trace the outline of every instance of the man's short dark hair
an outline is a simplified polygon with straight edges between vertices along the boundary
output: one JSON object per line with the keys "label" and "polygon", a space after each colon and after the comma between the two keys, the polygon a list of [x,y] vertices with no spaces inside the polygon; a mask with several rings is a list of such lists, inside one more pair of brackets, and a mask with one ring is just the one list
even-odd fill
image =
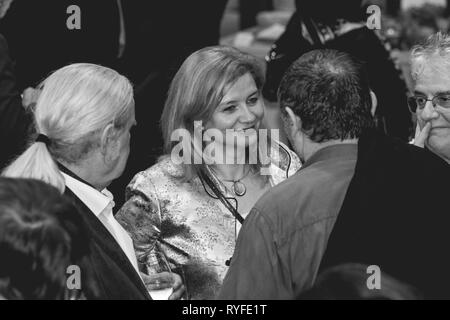
{"label": "man's short dark hair", "polygon": [[281,82],[278,93],[281,108],[290,107],[293,111],[302,120],[302,131],[306,133],[312,141],[320,143],[330,140],[341,140],[358,138],[364,129],[373,127],[374,121],[371,112],[372,102],[367,74],[363,65],[346,53],[328,49],[324,50],[314,50],[303,55],[292,64],[285,74]]}
{"label": "man's short dark hair", "polygon": [[75,261],[79,261],[88,254],[88,237],[81,216],[76,212],[77,208],[67,199],[62,196],[57,189],[38,180],[0,178],[0,295],[9,300],[24,299],[65,299],[68,292],[66,286],[67,277],[66,270]]}

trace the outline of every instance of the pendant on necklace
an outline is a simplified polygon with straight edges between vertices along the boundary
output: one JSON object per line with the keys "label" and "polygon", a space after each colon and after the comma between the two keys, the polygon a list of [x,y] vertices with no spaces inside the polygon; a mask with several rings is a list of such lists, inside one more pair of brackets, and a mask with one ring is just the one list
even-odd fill
{"label": "pendant on necklace", "polygon": [[232,191],[238,196],[244,196],[246,193],[246,187],[243,183],[239,181],[235,181],[232,186]]}

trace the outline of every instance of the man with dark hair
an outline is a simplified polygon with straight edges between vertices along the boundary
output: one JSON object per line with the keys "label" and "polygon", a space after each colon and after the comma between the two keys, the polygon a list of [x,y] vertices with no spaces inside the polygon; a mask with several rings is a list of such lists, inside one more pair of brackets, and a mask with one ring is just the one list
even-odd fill
{"label": "man with dark hair", "polygon": [[295,151],[304,162],[302,169],[295,175],[283,183],[275,187],[259,200],[247,218],[241,230],[229,271],[224,281],[220,297],[224,299],[293,299],[304,290],[312,286],[325,247],[354,172],[357,158],[358,139],[364,130],[373,126],[373,115],[376,105],[375,95],[370,91],[366,74],[361,64],[355,61],[347,54],[331,50],[316,50],[303,55],[289,68],[280,85],[279,94],[280,105],[285,112],[283,118],[288,137]]}
{"label": "man with dark hair", "polygon": [[[83,222],[75,207],[53,187],[37,180],[0,178],[0,297],[10,300],[23,299],[66,299],[80,297],[81,291],[67,287],[68,274],[66,272],[68,267],[82,261],[88,252],[89,244]],[[85,269],[81,269],[79,276],[81,289],[85,289],[90,282]]]}
{"label": "man with dark hair", "polygon": [[[449,242],[448,185],[450,178],[450,168],[442,156],[389,137],[372,128],[369,108],[373,114],[377,99],[369,90],[362,67],[345,54],[334,51],[313,51],[303,56],[292,65],[283,79],[279,91],[280,106],[286,110],[285,119],[287,133],[295,150],[306,162],[297,174],[272,189],[255,205],[242,227],[228,274],[225,278],[220,298],[229,299],[292,299],[313,285],[317,272],[340,264],[353,263],[378,266],[381,277],[387,274],[418,289],[425,298],[449,298],[450,260],[445,253]],[[433,96],[441,87],[423,86],[420,93],[426,97],[414,97],[419,109],[426,104],[424,113],[431,114],[445,108],[424,101],[443,102]],[[437,132],[435,141],[446,141]],[[437,123],[440,118],[436,115],[432,118]],[[439,131],[448,130],[441,125]],[[425,132],[425,123],[420,127]]]}
{"label": "man with dark hair", "polygon": [[[359,137],[364,128],[373,127],[373,117],[369,111],[376,106],[374,94],[370,91],[366,72],[361,64],[353,60],[349,55],[332,50],[317,50],[306,54],[291,66],[282,80],[278,94],[282,108],[290,108],[293,113],[301,119],[301,129],[307,135],[311,142],[320,143],[337,140],[355,139]],[[308,88],[308,90],[299,90],[299,88]],[[288,109],[283,110],[290,114]],[[295,147],[295,142],[291,141]]]}

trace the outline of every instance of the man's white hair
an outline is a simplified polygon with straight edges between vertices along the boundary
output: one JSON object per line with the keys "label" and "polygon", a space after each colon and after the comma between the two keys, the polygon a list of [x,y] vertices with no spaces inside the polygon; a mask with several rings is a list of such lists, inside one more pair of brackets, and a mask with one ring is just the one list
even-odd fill
{"label": "man's white hair", "polygon": [[426,67],[431,71],[440,73],[444,72],[448,74],[450,69],[450,35],[439,32],[432,35],[423,43],[415,46],[412,51],[411,58],[411,73],[414,80],[417,80],[419,76],[423,73]]}
{"label": "man's white hair", "polygon": [[2,175],[9,177],[33,178],[44,181],[56,187],[63,193],[65,188],[65,180],[60,172],[56,161],[73,164],[79,164],[89,156],[93,150],[99,150],[101,138],[104,129],[110,124],[114,125],[116,134],[122,133],[130,120],[134,106],[133,89],[128,79],[111,69],[97,65],[84,63],[78,63],[66,66],[57,70],[44,80],[38,88],[42,89],[33,112],[34,118],[34,132],[46,135],[51,141],[50,145],[37,141],[31,141],[27,149],[3,171]]}

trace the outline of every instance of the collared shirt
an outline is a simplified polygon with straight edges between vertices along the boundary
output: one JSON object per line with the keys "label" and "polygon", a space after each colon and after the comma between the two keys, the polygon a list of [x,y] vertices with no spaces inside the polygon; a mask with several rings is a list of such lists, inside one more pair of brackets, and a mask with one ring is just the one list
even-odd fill
{"label": "collared shirt", "polygon": [[329,237],[343,202],[347,189],[354,174],[357,156],[357,144],[340,144],[323,148],[315,153],[303,166],[297,174],[275,187],[259,200],[245,221],[238,238],[234,255],[231,261],[231,265],[223,283],[219,299],[293,299],[313,284]]}
{"label": "collared shirt", "polygon": [[113,212],[114,202],[112,193],[105,188],[100,192],[92,187],[62,172],[61,172],[65,180],[66,187],[67,187],[90,209],[101,222],[114,238],[120,246],[128,258],[138,274],[140,274],[132,240],[128,234],[114,217]]}

